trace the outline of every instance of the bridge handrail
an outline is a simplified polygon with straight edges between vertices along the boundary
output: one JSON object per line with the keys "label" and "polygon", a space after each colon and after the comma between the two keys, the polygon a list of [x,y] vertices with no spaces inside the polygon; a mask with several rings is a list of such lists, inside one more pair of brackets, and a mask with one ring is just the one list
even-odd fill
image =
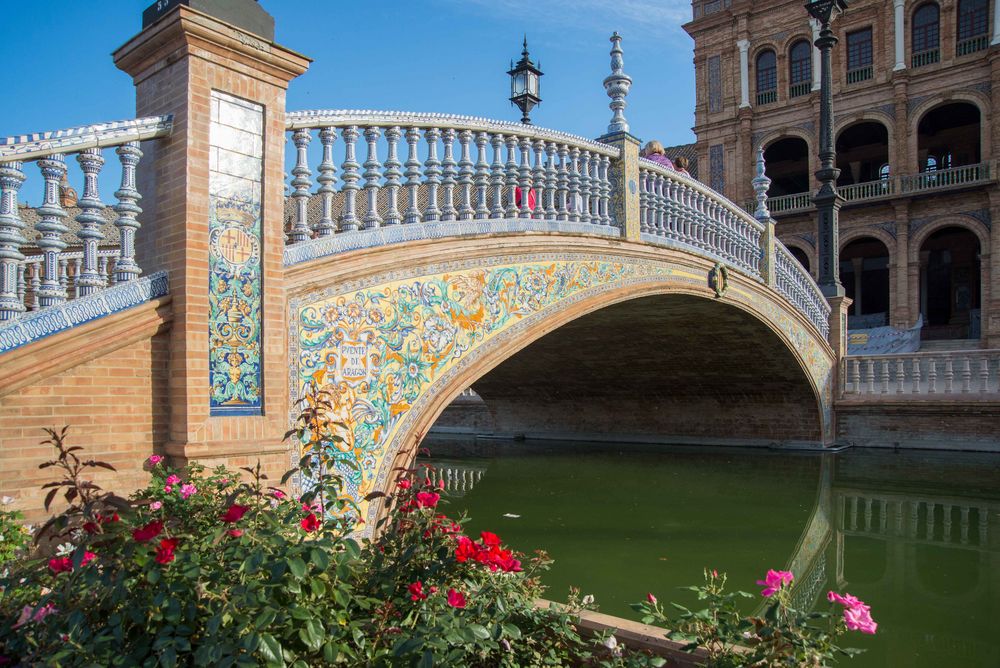
{"label": "bridge handrail", "polygon": [[[131,281],[140,275],[141,269],[135,260],[135,234],[141,225],[137,217],[142,211],[138,203],[143,198],[136,188],[136,169],[142,156],[139,142],[167,136],[172,130],[172,116],[165,115],[0,138],[0,323],[16,320],[27,311],[61,306],[67,299],[91,295],[114,284]],[[99,175],[106,161],[102,151],[113,146],[121,165],[121,184],[114,194],[118,203],[108,207],[99,196]],[[42,173],[42,206],[24,213],[18,203],[18,194],[26,178],[23,167],[33,160]],[[120,251],[116,257],[111,275],[107,256],[98,250],[105,235],[102,229],[109,221],[105,216],[106,209],[113,209]],[[75,154],[83,175],[83,184],[78,197],[67,181],[67,154]],[[70,260],[78,259],[63,251],[73,245],[82,246],[79,271],[74,274],[74,295],[67,293],[67,268]],[[29,264],[32,268],[31,303],[26,303],[26,274]],[[24,250],[36,250],[41,260],[25,258]],[[67,223],[71,213],[70,208],[77,228],[73,230]],[[72,230],[76,240],[65,236]],[[32,226],[34,234],[24,234]]]}
{"label": "bridge handrail", "polygon": [[90,148],[105,148],[168,136],[172,130],[172,115],[156,116],[94,124],[66,129],[11,136],[0,139],[0,163],[30,160],[55,154],[75,153]]}
{"label": "bridge handrail", "polygon": [[692,178],[645,158],[640,158],[640,227],[647,240],[664,245],[682,245],[725,262],[756,279],[760,280],[761,238],[764,226],[723,195]]}
{"label": "bridge handrail", "polygon": [[829,317],[831,310],[829,303],[807,271],[780,241],[775,240],[775,288],[783,295],[816,326],[826,339],[829,334]]}
{"label": "bridge handrail", "polygon": [[574,144],[610,158],[620,158],[620,149],[574,134],[520,123],[475,116],[430,112],[411,112],[376,110],[319,109],[295,111],[286,114],[286,130],[317,129],[325,127],[367,126],[384,127],[390,126],[452,129],[491,132],[499,132],[535,139],[541,139],[558,143]]}
{"label": "bridge handrail", "polygon": [[974,349],[953,351],[932,351],[875,355],[851,355],[847,356],[843,390],[845,397],[876,396],[894,400],[925,399],[929,396],[970,397],[987,395],[994,400],[1000,391],[1000,349]]}

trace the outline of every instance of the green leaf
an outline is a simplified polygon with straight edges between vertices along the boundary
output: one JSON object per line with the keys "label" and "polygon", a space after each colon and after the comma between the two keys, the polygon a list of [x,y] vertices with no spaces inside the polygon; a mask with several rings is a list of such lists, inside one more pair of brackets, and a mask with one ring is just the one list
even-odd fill
{"label": "green leaf", "polygon": [[520,629],[516,626],[512,624],[503,624],[502,627],[505,635],[515,639],[521,639],[521,633]]}
{"label": "green leaf", "polygon": [[331,641],[327,641],[323,646],[323,659],[328,663],[334,663],[339,655],[339,650],[336,644]]}
{"label": "green leaf", "polygon": [[263,633],[260,637],[259,651],[268,663],[276,663],[280,665],[284,665],[284,661],[282,657],[282,647],[278,640],[268,633]]}
{"label": "green leaf", "polygon": [[424,639],[421,637],[412,637],[410,638],[398,643],[393,650],[393,655],[399,657],[404,656],[420,648],[424,643]]}
{"label": "green leaf", "polygon": [[473,623],[468,625],[468,630],[473,634],[476,639],[483,640],[488,639],[490,635],[489,631],[482,625]]}
{"label": "green leaf", "polygon": [[306,570],[306,565],[302,559],[298,557],[294,557],[287,560],[288,568],[297,579],[301,579],[305,576]]}
{"label": "green leaf", "polygon": [[262,611],[257,617],[254,623],[254,627],[259,630],[269,627],[274,621],[277,614],[275,610],[269,608]]}
{"label": "green leaf", "polygon": [[434,655],[431,649],[427,649],[424,653],[418,665],[418,668],[432,668],[434,665]]}

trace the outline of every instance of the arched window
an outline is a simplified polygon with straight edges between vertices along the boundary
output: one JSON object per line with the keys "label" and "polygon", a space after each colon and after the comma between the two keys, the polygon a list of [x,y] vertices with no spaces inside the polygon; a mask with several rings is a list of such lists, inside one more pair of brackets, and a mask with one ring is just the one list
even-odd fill
{"label": "arched window", "polygon": [[777,101],[777,70],[776,55],[774,51],[770,50],[765,50],[756,57],[756,65],[757,103],[759,105],[771,103]]}
{"label": "arched window", "polygon": [[936,3],[930,2],[920,6],[913,15],[912,26],[912,66],[917,67],[938,62],[940,57],[939,50],[939,9]]}
{"label": "arched window", "polygon": [[890,168],[888,163],[882,165],[879,169],[879,180],[887,180],[890,175]]}
{"label": "arched window", "polygon": [[812,48],[807,40],[801,40],[793,44],[789,52],[790,98],[806,94],[811,90],[811,74],[812,64],[811,60]]}
{"label": "arched window", "polygon": [[956,53],[960,56],[986,49],[988,45],[989,17],[989,0],[959,0],[958,7],[957,38]]}
{"label": "arched window", "polygon": [[936,157],[932,155],[928,155],[926,159],[923,171],[928,172],[932,172],[937,171],[938,167],[938,161]]}

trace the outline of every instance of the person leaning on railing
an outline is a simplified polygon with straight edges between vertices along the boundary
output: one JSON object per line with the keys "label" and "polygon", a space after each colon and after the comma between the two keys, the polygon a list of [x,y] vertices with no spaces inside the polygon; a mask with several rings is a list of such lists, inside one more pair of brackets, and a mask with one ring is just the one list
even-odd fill
{"label": "person leaning on railing", "polygon": [[664,146],[657,140],[650,140],[645,146],[639,155],[670,169],[676,169],[674,164],[665,154]]}
{"label": "person leaning on railing", "polygon": [[687,157],[682,156],[678,156],[674,158],[673,163],[676,170],[677,171],[682,174],[690,177],[690,174],[687,168],[689,165],[689,161]]}

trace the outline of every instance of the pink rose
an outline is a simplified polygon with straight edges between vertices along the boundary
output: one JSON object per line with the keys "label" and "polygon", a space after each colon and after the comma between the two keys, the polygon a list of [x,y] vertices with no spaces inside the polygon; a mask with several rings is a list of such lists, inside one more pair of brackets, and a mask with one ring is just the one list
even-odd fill
{"label": "pink rose", "polygon": [[164,458],[159,455],[151,455],[148,459],[148,461],[151,466],[155,466],[162,462]]}
{"label": "pink rose", "polygon": [[155,501],[150,504],[150,509],[154,511],[159,510],[162,506],[162,502],[158,501]]}
{"label": "pink rose", "polygon": [[197,492],[196,486],[192,484],[183,484],[180,490],[182,498],[186,500],[188,498]]}
{"label": "pink rose", "polygon": [[764,580],[759,580],[755,583],[765,587],[761,592],[761,596],[768,597],[773,595],[781,589],[783,585],[791,583],[794,578],[793,574],[789,571],[776,571],[772,569],[767,572]]}
{"label": "pink rose", "polygon": [[173,485],[182,481],[176,474],[172,474],[168,476],[165,482],[169,485]]}

